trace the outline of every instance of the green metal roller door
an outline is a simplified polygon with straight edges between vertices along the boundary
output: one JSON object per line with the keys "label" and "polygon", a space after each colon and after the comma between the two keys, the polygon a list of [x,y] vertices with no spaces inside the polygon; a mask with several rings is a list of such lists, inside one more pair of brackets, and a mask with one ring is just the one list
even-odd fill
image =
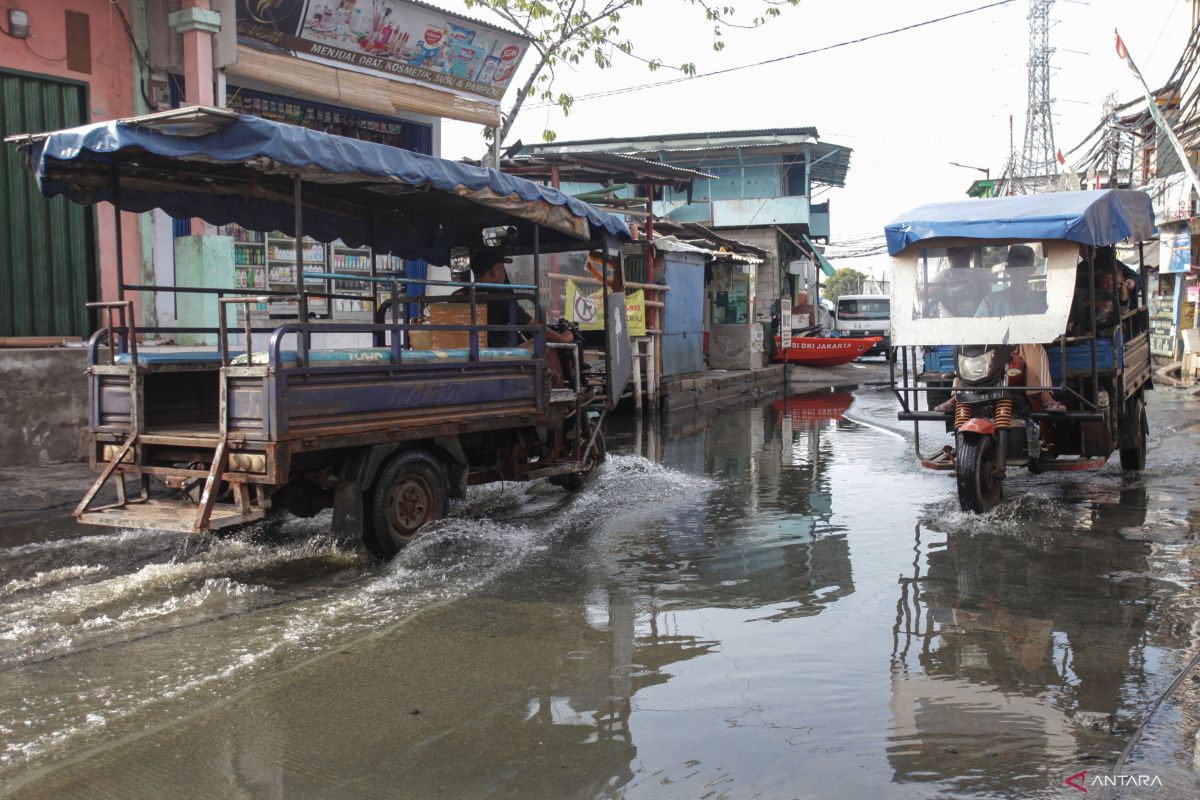
{"label": "green metal roller door", "polygon": [[[86,336],[90,331],[85,303],[96,298],[97,275],[94,218],[92,210],[61,198],[43,199],[14,145],[0,145],[0,336]],[[87,120],[86,86],[38,76],[0,70],[0,135],[47,131],[84,124]]]}

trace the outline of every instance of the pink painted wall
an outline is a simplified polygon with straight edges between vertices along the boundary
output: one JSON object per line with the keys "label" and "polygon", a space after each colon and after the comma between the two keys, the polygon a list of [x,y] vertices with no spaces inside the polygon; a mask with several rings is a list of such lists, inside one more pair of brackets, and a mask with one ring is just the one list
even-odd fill
{"label": "pink painted wall", "polygon": [[[30,37],[23,42],[0,34],[0,67],[87,83],[90,119],[100,121],[134,115],[133,55],[130,41],[120,16],[108,0],[0,0],[0,15],[4,29],[8,29],[8,8],[19,9],[28,13]],[[112,208],[108,203],[97,206],[102,300],[116,299],[117,274],[116,249]],[[89,15],[91,58],[91,74],[69,70],[66,63],[65,14],[68,10]],[[142,283],[138,216],[123,213],[122,232],[126,281],[132,283]],[[132,22],[129,0],[119,0],[121,8]]]}

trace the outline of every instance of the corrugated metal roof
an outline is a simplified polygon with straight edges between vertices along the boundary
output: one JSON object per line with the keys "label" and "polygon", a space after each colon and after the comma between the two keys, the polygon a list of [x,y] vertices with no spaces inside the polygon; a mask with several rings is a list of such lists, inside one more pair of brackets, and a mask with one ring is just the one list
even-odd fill
{"label": "corrugated metal roof", "polygon": [[584,153],[539,153],[535,155],[523,155],[513,159],[506,159],[503,170],[525,175],[532,168],[539,167],[539,160],[547,166],[551,164],[564,165],[569,169],[576,166],[582,169],[598,169],[611,168],[614,175],[623,171],[646,177],[673,180],[687,183],[699,178],[703,179],[716,178],[716,176],[678,165],[651,160],[628,154],[604,152],[588,152]]}
{"label": "corrugated metal roof", "polygon": [[774,149],[799,153],[802,147],[809,147],[813,155],[812,179],[819,183],[843,188],[849,167],[851,148],[817,140],[816,128],[782,128],[773,129],[639,136],[570,141],[529,145],[522,149],[523,154],[543,156],[570,153],[661,153],[675,156],[710,153],[717,150],[769,152]]}
{"label": "corrugated metal roof", "polygon": [[680,223],[668,218],[656,218],[654,222],[656,230],[660,229],[687,232],[687,235],[680,233],[678,238],[704,241],[717,247],[724,247],[729,251],[736,253],[749,253],[764,259],[770,255],[767,251],[762,249],[722,235],[698,223]]}
{"label": "corrugated metal roof", "polygon": [[578,146],[614,144],[628,142],[675,141],[691,139],[744,138],[766,136],[802,136],[820,138],[816,127],[794,127],[791,128],[756,129],[645,135],[622,137],[610,137],[580,140],[556,141],[551,143],[530,145],[525,149],[537,152],[552,152],[559,147],[574,147]]}

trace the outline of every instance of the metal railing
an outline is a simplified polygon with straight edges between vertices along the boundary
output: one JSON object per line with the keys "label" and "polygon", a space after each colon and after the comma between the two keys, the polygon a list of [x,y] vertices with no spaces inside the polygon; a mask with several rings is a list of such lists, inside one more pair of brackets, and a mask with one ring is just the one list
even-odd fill
{"label": "metal railing", "polygon": [[[390,291],[377,311],[375,323],[314,322],[308,319],[284,320],[268,327],[255,326],[248,308],[244,309],[240,333],[244,336],[247,353],[253,354],[253,334],[276,334],[284,330],[299,334],[298,361],[303,368],[308,366],[313,334],[331,333],[369,333],[377,341],[389,341],[392,363],[401,364],[403,350],[412,348],[412,332],[466,332],[468,340],[468,362],[480,361],[480,333],[504,332],[510,334],[510,341],[525,333],[534,343],[530,358],[540,358],[545,352],[545,337],[541,325],[479,324],[478,306],[482,302],[510,301],[513,305],[520,301],[537,302],[536,287],[524,284],[498,284],[420,279],[400,276],[369,276],[335,273],[303,273],[305,279],[369,281],[389,287]],[[112,364],[118,355],[128,353],[137,362],[137,334],[214,334],[222,366],[229,366],[232,360],[230,344],[231,328],[227,312],[228,307],[268,303],[277,298],[292,298],[302,295],[306,299],[299,306],[308,307],[307,299],[361,299],[360,295],[305,290],[298,292],[256,289],[126,285],[126,290],[158,293],[215,295],[218,307],[218,327],[182,326],[134,326],[132,300],[89,303],[87,307],[107,310],[107,323],[89,341],[90,363],[97,364],[100,341],[107,342]],[[415,321],[412,316],[412,304],[436,304],[466,304],[470,306],[470,324],[432,324]],[[410,286],[452,287],[467,291],[464,295],[441,295],[409,294]],[[391,310],[391,320],[383,321],[379,311]],[[281,368],[286,366],[273,356],[271,365]],[[272,342],[276,342],[282,337],[273,335]]]}

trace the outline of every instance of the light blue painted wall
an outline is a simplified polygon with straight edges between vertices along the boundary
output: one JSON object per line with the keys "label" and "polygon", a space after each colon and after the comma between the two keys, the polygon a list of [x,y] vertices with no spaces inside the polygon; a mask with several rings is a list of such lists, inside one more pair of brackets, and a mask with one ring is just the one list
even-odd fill
{"label": "light blue painted wall", "polygon": [[[176,285],[189,287],[228,288],[234,285],[234,249],[232,236],[191,235],[174,239]],[[216,294],[180,293],[176,300],[177,323],[181,327],[218,327],[218,305]],[[180,334],[175,338],[180,345],[217,344],[217,334]],[[230,326],[236,328],[237,323],[234,313],[229,311]]]}

